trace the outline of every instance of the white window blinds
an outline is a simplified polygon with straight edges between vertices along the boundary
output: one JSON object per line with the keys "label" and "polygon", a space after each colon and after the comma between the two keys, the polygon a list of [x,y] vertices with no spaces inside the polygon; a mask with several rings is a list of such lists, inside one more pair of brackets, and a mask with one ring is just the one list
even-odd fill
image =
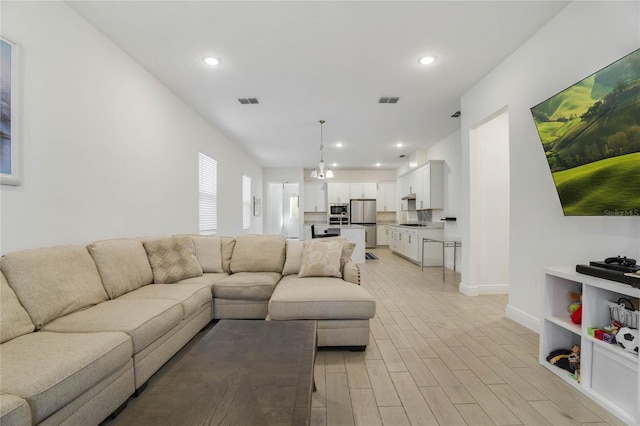
{"label": "white window blinds", "polygon": [[199,230],[200,234],[211,234],[216,232],[217,228],[217,161],[199,152]]}
{"label": "white window blinds", "polygon": [[242,177],[243,199],[243,229],[247,229],[251,227],[251,178],[247,176],[243,175]]}

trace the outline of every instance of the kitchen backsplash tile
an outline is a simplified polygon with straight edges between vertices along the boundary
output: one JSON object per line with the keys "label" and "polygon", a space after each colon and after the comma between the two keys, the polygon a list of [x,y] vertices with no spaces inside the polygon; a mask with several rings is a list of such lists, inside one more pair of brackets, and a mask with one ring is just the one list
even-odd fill
{"label": "kitchen backsplash tile", "polygon": [[418,221],[419,223],[423,223],[432,222],[432,210],[419,210],[417,211],[418,217]]}

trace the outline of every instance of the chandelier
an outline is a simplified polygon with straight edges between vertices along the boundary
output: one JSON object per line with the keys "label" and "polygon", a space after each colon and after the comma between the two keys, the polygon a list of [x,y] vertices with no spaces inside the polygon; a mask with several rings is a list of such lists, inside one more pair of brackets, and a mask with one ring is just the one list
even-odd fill
{"label": "chandelier", "polygon": [[328,167],[325,171],[325,166],[323,156],[323,125],[325,122],[325,120],[319,120],[320,126],[320,150],[321,158],[317,168],[313,169],[310,175],[313,178],[322,179],[331,178],[334,176],[332,171]]}

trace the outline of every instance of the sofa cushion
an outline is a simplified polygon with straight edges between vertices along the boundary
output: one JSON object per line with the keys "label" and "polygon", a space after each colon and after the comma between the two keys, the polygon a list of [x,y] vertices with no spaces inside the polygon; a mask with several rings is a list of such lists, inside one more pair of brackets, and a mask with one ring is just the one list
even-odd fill
{"label": "sofa cushion", "polygon": [[235,245],[236,240],[231,237],[227,237],[222,236],[221,239],[222,264],[223,272],[227,273],[231,273],[231,260]]}
{"label": "sofa cushion", "polygon": [[61,333],[36,332],[24,335],[2,344],[2,354],[0,392],[22,396],[29,404],[33,418],[33,424],[37,424],[124,366],[132,357],[132,343],[125,333]]}
{"label": "sofa cushion", "polygon": [[[178,281],[174,284],[205,284],[212,289],[214,284],[220,281],[229,275],[226,273],[203,273],[202,276],[190,278]],[[212,292],[213,295],[213,289]]]}
{"label": "sofa cushion", "polygon": [[190,237],[183,236],[147,241],[143,243],[145,249],[151,266],[155,283],[169,284],[184,279],[203,275],[203,271],[196,257],[193,242]]}
{"label": "sofa cushion", "polygon": [[84,332],[120,331],[128,334],[132,338],[134,355],[138,353],[180,323],[183,317],[183,309],[180,303],[173,300],[149,299],[125,299],[119,298],[114,300],[110,300],[90,308],[60,318],[46,325],[43,330],[47,331],[71,333]]}
{"label": "sofa cushion", "polygon": [[222,262],[222,247],[221,238],[218,236],[193,236],[192,239],[194,244],[196,256],[202,268],[204,273],[223,273]]}
{"label": "sofa cushion", "polygon": [[35,328],[28,314],[18,300],[13,290],[8,284],[4,276],[0,271],[0,343],[3,343],[21,335],[33,332]]}
{"label": "sofa cushion", "polygon": [[20,251],[6,254],[0,262],[0,268],[38,330],[47,323],[59,317],[104,301],[108,298],[97,270],[95,263],[85,247],[68,245]]}
{"label": "sofa cushion", "polygon": [[117,239],[94,242],[86,247],[95,262],[104,287],[110,298],[114,299],[126,293],[153,282],[152,270],[143,245],[140,239]]}
{"label": "sofa cushion", "polygon": [[0,424],[4,425],[19,426],[31,426],[32,424],[31,412],[27,402],[22,398],[14,395],[4,394],[0,394]]}
{"label": "sofa cushion", "polygon": [[213,291],[214,298],[248,300],[268,300],[271,296],[275,288],[281,277],[280,273],[266,272],[240,272],[227,277],[214,284]]}
{"label": "sofa cushion", "polygon": [[212,302],[212,292],[210,287],[206,284],[182,284],[178,285],[172,284],[152,284],[128,293],[120,297],[119,300],[138,299],[160,299],[173,300],[181,303],[183,308],[183,318],[188,318],[196,312],[203,306]]}
{"label": "sofa cushion", "polygon": [[231,270],[234,274],[240,272],[276,272],[280,274],[283,269],[285,258],[285,246],[286,238],[282,235],[268,235],[248,234],[237,237],[231,260]]}
{"label": "sofa cushion", "polygon": [[294,275],[290,275],[282,278],[275,290],[269,302],[269,315],[272,320],[314,319],[318,320],[329,319],[365,319],[372,318],[375,314],[375,302],[372,296],[360,286],[348,283],[338,278],[318,277],[300,278]]}
{"label": "sofa cushion", "polygon": [[320,239],[305,241],[303,250],[302,263],[300,268],[299,277],[342,277],[340,266],[340,262],[342,251],[343,241],[332,241],[326,242]]}
{"label": "sofa cushion", "polygon": [[304,241],[286,241],[286,258],[282,274],[283,276],[288,275],[295,274],[297,275],[299,273],[302,262],[302,256],[304,245]]}

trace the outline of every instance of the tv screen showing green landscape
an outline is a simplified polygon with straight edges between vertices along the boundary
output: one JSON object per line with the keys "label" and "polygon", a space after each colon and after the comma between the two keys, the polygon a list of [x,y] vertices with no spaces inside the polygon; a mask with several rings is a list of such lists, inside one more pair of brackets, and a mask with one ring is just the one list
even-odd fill
{"label": "tv screen showing green landscape", "polygon": [[531,112],[549,165],[565,216],[640,216],[640,48],[532,108]]}

